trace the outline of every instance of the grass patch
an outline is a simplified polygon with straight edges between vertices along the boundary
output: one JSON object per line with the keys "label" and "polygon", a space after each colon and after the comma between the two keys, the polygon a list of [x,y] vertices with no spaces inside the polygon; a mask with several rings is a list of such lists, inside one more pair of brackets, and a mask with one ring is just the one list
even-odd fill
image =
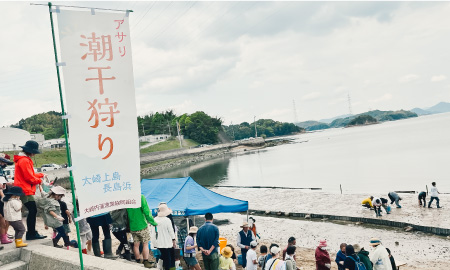
{"label": "grass patch", "polygon": [[[38,154],[33,157],[34,166],[38,168],[44,164],[48,164],[53,163],[60,165],[67,163],[66,149],[64,147],[63,149],[43,150],[41,149],[42,154]],[[147,148],[141,149],[141,153],[145,153],[177,149],[179,148],[179,141],[175,139],[171,139],[173,140],[168,140],[154,145]],[[183,148],[187,148],[196,146],[199,144],[194,141],[186,138],[183,142]],[[18,155],[19,151],[8,151],[4,152],[10,155],[12,160],[14,155]],[[146,144],[146,142],[144,142],[139,145]]]}
{"label": "grass patch", "polygon": [[[59,165],[67,163],[67,159],[66,150],[64,147],[63,149],[47,150],[41,150],[42,153],[40,154],[35,155],[32,159],[35,167],[40,168],[43,164],[47,164],[54,163]],[[13,159],[13,155],[17,155],[20,151],[9,151],[11,152],[7,152],[11,157],[11,159]]]}
{"label": "grass patch", "polygon": [[[171,150],[180,148],[179,141],[175,139],[170,139],[166,141],[164,141],[159,143],[143,149],[141,149],[141,153],[146,153],[162,151]],[[198,143],[190,139],[186,139],[182,141],[183,148],[188,148],[193,147],[199,145]]]}

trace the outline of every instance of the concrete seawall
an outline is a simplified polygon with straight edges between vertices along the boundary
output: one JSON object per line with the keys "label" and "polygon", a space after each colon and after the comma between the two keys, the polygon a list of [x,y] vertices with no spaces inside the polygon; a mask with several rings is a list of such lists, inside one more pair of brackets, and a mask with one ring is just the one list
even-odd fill
{"label": "concrete seawall", "polygon": [[411,223],[394,221],[381,219],[360,217],[345,216],[341,216],[324,214],[302,213],[297,213],[277,211],[271,211],[255,210],[249,209],[249,213],[260,215],[284,217],[304,217],[308,216],[312,219],[323,219],[341,221],[359,222],[369,224],[399,228],[404,228],[409,226],[413,228],[414,230],[444,236],[450,236],[450,229],[428,226],[423,226]]}

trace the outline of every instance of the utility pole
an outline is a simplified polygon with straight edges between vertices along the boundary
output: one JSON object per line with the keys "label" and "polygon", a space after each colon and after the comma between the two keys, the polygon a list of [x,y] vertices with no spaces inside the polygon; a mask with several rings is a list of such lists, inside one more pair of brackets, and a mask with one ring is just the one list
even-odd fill
{"label": "utility pole", "polygon": [[182,145],[180,133],[180,126],[178,122],[179,121],[176,121],[177,129],[178,137],[180,145],[180,148],[182,148]]}
{"label": "utility pole", "polygon": [[350,115],[353,115],[352,111],[351,100],[349,92],[348,94],[348,101],[349,111]]}
{"label": "utility pole", "polygon": [[257,133],[256,120],[256,116],[254,116],[254,120],[255,130],[255,138],[257,138]]}
{"label": "utility pole", "polygon": [[169,130],[169,134],[171,137],[170,125],[168,120],[167,120]]}
{"label": "utility pole", "polygon": [[141,123],[142,125],[143,136],[145,136],[144,123]]}
{"label": "utility pole", "polygon": [[294,124],[298,123],[298,118],[296,108],[295,100],[293,100],[293,106],[294,120]]}

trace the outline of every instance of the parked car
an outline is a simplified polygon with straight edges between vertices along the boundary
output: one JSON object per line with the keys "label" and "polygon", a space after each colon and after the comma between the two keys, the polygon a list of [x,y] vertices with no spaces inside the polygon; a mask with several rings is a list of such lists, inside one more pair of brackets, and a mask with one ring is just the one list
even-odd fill
{"label": "parked car", "polygon": [[42,172],[54,170],[62,168],[61,167],[61,166],[57,164],[45,164],[41,166],[41,170]]}
{"label": "parked car", "polygon": [[4,169],[4,172],[8,181],[13,181],[14,179],[14,175],[15,167],[13,166],[9,166]]}

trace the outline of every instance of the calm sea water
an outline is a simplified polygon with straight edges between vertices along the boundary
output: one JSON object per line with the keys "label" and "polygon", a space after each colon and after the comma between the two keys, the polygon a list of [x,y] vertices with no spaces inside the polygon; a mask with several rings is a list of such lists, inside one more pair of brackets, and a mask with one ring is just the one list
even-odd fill
{"label": "calm sea water", "polygon": [[450,113],[445,113],[362,127],[335,129],[293,136],[295,143],[283,145],[209,161],[148,176],[146,178],[179,177],[190,176],[202,185],[222,185],[253,186],[300,187],[304,188],[317,187],[330,192],[340,192],[340,184],[345,192],[366,193],[396,190],[407,191],[424,191],[427,184],[429,189],[432,181],[436,181],[441,192],[450,192]]}

